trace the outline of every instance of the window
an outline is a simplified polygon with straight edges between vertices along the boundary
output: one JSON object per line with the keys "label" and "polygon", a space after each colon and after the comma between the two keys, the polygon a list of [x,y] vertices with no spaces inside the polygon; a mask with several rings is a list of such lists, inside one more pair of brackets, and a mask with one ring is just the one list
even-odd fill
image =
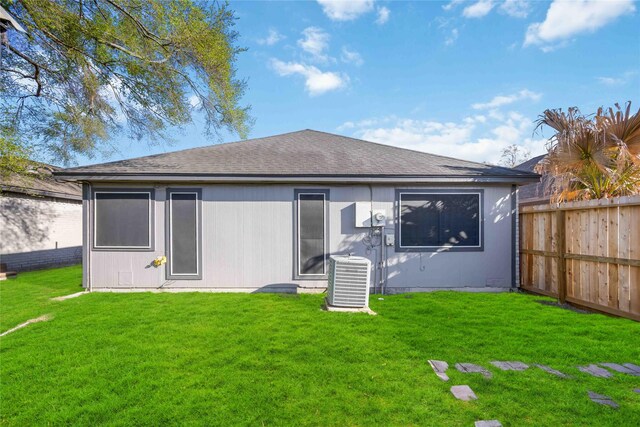
{"label": "window", "polygon": [[317,279],[326,276],[328,217],[327,213],[328,207],[328,190],[296,190],[295,194],[297,207],[296,223],[297,227],[296,250],[296,279]]}
{"label": "window", "polygon": [[482,250],[482,190],[466,191],[462,190],[444,191],[432,190],[428,192],[408,191],[399,191],[398,197],[399,219],[398,223],[399,231],[398,251],[435,251],[444,248],[454,251],[459,250]]}
{"label": "window", "polygon": [[189,189],[168,189],[167,194],[167,213],[168,223],[167,232],[168,270],[167,279],[201,279],[201,191]]}
{"label": "window", "polygon": [[94,191],[94,249],[113,250],[153,250],[153,204],[154,194],[153,190],[128,190],[124,191],[112,190]]}

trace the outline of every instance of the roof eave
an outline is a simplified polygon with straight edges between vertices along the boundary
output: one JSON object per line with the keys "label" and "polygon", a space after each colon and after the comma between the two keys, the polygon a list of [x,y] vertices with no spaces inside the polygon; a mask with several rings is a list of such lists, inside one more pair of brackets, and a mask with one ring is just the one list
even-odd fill
{"label": "roof eave", "polygon": [[345,183],[369,183],[392,184],[425,183],[505,183],[522,185],[539,182],[541,176],[534,174],[527,174],[511,176],[499,175],[470,176],[456,175],[418,175],[414,176],[402,175],[271,175],[213,175],[191,174],[115,174],[105,173],[91,174],[73,173],[61,171],[53,173],[58,177],[66,180],[100,182],[191,182],[214,183]]}

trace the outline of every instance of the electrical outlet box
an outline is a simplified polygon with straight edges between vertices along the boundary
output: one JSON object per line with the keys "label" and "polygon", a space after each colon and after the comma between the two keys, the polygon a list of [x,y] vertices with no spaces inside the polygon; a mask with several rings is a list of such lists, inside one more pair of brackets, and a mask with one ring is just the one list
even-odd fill
{"label": "electrical outlet box", "polygon": [[386,234],[385,237],[385,245],[388,246],[395,246],[395,235],[393,234]]}
{"label": "electrical outlet box", "polygon": [[387,217],[385,209],[377,209],[371,210],[371,202],[355,202],[355,228],[385,227]]}

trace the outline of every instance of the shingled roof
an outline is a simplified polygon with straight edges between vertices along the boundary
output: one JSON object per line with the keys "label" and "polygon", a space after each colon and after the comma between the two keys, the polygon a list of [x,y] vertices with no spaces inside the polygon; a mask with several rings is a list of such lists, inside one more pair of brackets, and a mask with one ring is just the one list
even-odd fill
{"label": "shingled roof", "polygon": [[304,130],[273,136],[208,146],[113,162],[67,169],[55,174],[67,178],[88,179],[115,179],[127,177],[131,180],[156,179],[170,180],[178,178],[202,179],[219,177],[232,178],[308,178],[331,177],[376,178],[393,177],[400,178],[423,177],[496,179],[512,182],[532,182],[539,178],[534,173],[461,160],[395,147],[313,130]]}
{"label": "shingled roof", "polygon": [[[549,179],[548,175],[542,175],[540,180],[537,182],[521,186],[519,190],[519,201],[523,204],[544,204],[548,203],[550,199],[549,186],[550,179]],[[528,160],[519,165],[515,166],[515,169],[523,171],[535,171],[535,167],[546,157],[546,153]]]}
{"label": "shingled roof", "polygon": [[51,174],[63,169],[52,165],[41,163],[37,163],[36,168],[31,175],[21,175],[13,174],[7,177],[0,177],[0,190],[4,192],[25,194],[32,196],[46,196],[72,200],[82,200],[82,187],[76,182],[68,182],[55,179]]}

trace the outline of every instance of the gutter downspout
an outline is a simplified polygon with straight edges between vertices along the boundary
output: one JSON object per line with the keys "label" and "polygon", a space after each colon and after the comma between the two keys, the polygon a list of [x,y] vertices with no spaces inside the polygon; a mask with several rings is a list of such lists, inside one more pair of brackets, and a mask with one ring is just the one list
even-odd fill
{"label": "gutter downspout", "polygon": [[83,218],[86,223],[86,226],[83,234],[84,238],[83,246],[83,250],[86,255],[86,261],[83,256],[83,263],[86,262],[86,291],[91,293],[92,289],[91,264],[91,215],[92,187],[90,182],[82,181],[86,186],[87,191],[86,198],[83,196],[83,208],[86,201],[86,212],[83,212]]}
{"label": "gutter downspout", "polygon": [[511,210],[512,228],[511,232],[512,242],[512,267],[511,288],[512,292],[516,290],[519,284],[519,267],[518,262],[519,242],[518,223],[519,219],[518,194],[518,189],[516,185],[512,185],[511,190]]}
{"label": "gutter downspout", "polygon": [[[384,235],[382,228],[379,235],[380,239],[380,249],[375,249],[371,245],[371,249],[374,253],[374,291],[379,290],[380,294],[384,294],[383,277],[383,271],[381,267],[383,256],[383,241]],[[376,236],[375,229],[376,227],[373,226],[373,189],[372,184],[368,184],[369,191],[370,195],[370,218],[371,224],[369,230],[369,235],[372,240]],[[378,259],[378,251],[380,256]]]}

